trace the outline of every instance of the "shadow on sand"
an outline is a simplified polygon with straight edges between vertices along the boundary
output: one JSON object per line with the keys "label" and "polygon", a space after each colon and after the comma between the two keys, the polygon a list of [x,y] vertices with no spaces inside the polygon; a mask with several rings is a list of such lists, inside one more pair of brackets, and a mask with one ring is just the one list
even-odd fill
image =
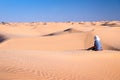
{"label": "shadow on sand", "polygon": [[6,40],[8,39],[4,36],[0,34],[0,43],[1,43]]}

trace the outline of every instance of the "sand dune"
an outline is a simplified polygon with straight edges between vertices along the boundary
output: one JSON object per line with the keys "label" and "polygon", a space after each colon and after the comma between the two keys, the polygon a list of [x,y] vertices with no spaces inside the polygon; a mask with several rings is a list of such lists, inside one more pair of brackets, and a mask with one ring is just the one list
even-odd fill
{"label": "sand dune", "polygon": [[26,36],[25,37],[42,35],[51,33],[63,31],[64,30],[69,28],[71,27],[67,25],[69,24],[63,23],[45,23],[47,24],[43,23],[9,23],[11,24],[1,25],[0,26],[0,34],[3,34],[9,37],[19,37],[24,36],[22,37]]}
{"label": "sand dune", "polygon": [[[120,30],[120,21],[103,21],[99,22],[63,22],[65,23],[59,22],[43,22],[21,23],[9,23],[1,22],[0,25],[0,80],[120,80],[120,63],[119,65],[120,59],[120,36],[119,38]],[[94,46],[94,38],[95,34],[99,36],[101,40],[103,48],[103,51],[98,51],[86,50]]]}
{"label": "sand dune", "polygon": [[115,27],[109,28],[110,27],[107,28],[103,29],[105,28],[101,29],[96,29],[98,30],[94,31],[95,33],[93,34],[96,34],[100,36],[102,41],[103,47],[103,49],[116,50],[120,50],[120,42],[119,44],[120,40],[119,36],[120,32],[120,28],[119,27]]}
{"label": "sand dune", "polygon": [[[115,21],[111,21],[111,22],[94,22],[74,23],[73,22],[67,23],[11,23],[3,25],[0,26],[0,34],[9,39],[10,40],[7,40],[0,45],[0,49],[25,49],[29,50],[33,49],[38,50],[74,50],[87,49],[93,46],[94,42],[93,38],[94,38],[95,35],[101,36],[100,37],[102,41],[103,49],[106,50],[120,50],[120,46],[119,41],[120,43],[120,38],[116,35],[120,33],[120,31],[119,22]],[[109,26],[111,25],[114,26],[114,27]],[[1,39],[2,41],[2,36]],[[108,36],[109,35],[111,36]],[[17,46],[19,47],[16,47]]]}
{"label": "sand dune", "polygon": [[85,41],[83,41],[87,38],[86,37],[85,35],[89,35],[89,33],[80,33],[82,34],[78,33],[73,33],[69,34],[63,34],[58,36],[42,37],[38,37],[22,38],[16,38],[10,39],[2,43],[1,42],[0,49],[4,49],[19,50],[59,50],[57,51],[66,50],[75,50],[84,49],[85,47],[85,43],[84,45]]}

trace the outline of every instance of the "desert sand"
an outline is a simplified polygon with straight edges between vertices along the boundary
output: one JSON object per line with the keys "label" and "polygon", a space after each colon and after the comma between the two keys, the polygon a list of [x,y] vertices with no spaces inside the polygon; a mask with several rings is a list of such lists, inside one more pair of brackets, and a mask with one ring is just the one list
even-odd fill
{"label": "desert sand", "polygon": [[[120,30],[120,21],[102,21],[98,22],[42,22],[20,23],[9,23],[1,22],[0,25],[0,80],[120,80],[120,36],[119,38]],[[92,47],[93,47],[94,43],[94,36],[97,35],[100,37],[102,43],[103,51],[99,51],[87,50]]]}

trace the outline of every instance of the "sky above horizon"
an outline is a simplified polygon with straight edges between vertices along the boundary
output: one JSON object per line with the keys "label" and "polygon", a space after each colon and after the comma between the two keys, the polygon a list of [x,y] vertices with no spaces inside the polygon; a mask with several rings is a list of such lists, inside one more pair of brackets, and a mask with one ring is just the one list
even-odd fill
{"label": "sky above horizon", "polygon": [[55,22],[74,21],[101,21],[105,20],[107,21],[116,20],[120,20],[120,0],[0,0],[0,22],[52,22],[57,21]]}

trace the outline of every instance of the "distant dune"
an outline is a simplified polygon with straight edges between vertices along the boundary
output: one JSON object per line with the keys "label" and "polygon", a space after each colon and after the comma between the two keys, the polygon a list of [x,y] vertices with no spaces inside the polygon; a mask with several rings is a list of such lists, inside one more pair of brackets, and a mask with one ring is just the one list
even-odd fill
{"label": "distant dune", "polygon": [[[119,38],[120,30],[120,21],[102,21],[100,22],[47,22],[42,22],[20,23],[9,23],[1,22],[0,25],[0,80],[120,80],[120,36]],[[94,36],[97,35],[100,37],[102,43],[103,51],[99,51],[87,50],[94,46]]]}

